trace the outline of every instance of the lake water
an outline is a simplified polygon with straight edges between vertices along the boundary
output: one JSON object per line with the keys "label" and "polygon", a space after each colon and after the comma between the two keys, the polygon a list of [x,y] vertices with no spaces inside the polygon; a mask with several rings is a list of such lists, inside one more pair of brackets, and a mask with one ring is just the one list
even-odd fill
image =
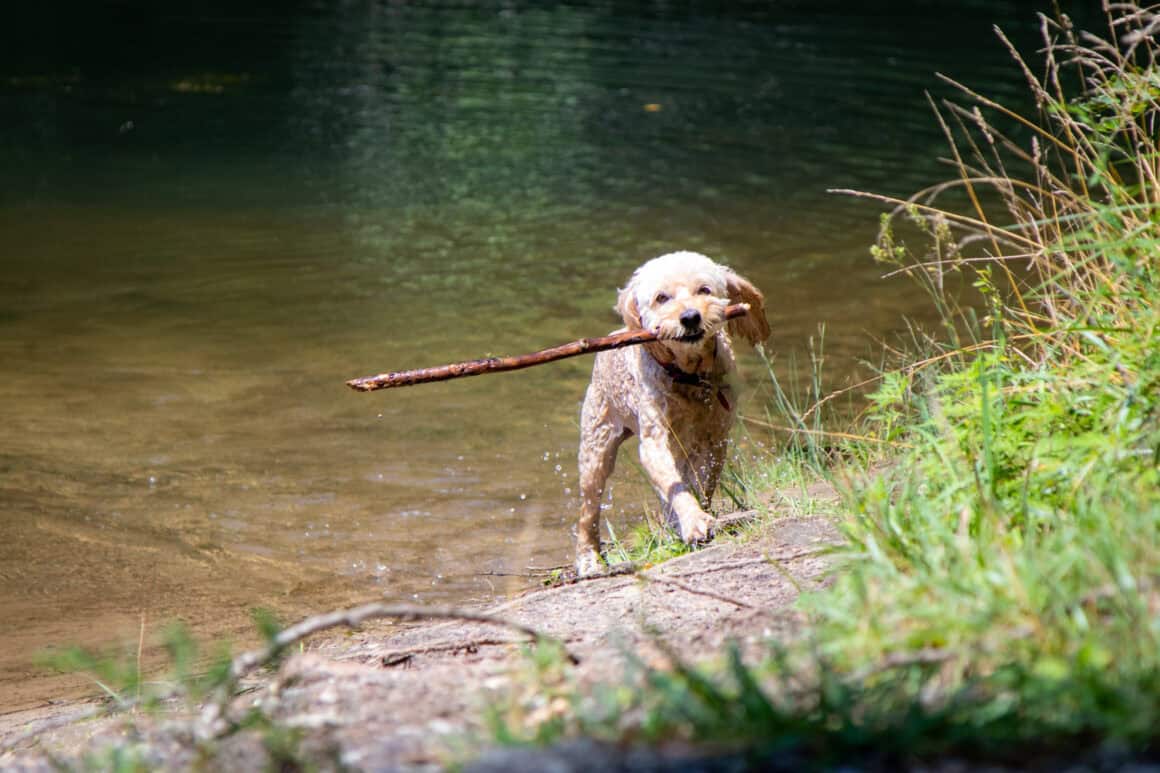
{"label": "lake water", "polygon": [[[473,602],[529,586],[521,571],[571,560],[578,411],[592,361],[581,358],[510,374],[367,394],[347,390],[344,380],[383,371],[534,350],[617,327],[610,305],[635,265],[665,251],[694,248],[729,263],[765,290],[774,331],[770,346],[781,374],[825,323],[826,373],[836,387],[859,377],[858,361],[927,304],[903,279],[883,281],[868,256],[879,213],[875,206],[826,193],[833,186],[905,194],[941,177],[942,142],[923,95],[940,69],[1004,99],[1020,93],[1019,77],[988,30],[994,22],[1025,38],[1036,20],[995,3],[898,3],[877,14],[850,3],[479,5],[366,2],[257,9],[210,3],[191,16],[146,4],[87,9],[66,21],[9,26],[0,49],[0,669],[0,710],[34,705],[73,683],[41,677],[29,654],[50,643],[130,641],[181,618],[201,636],[242,635],[252,606],[272,607],[286,618],[369,599]],[[613,524],[636,523],[652,498],[626,457],[613,486]],[[754,391],[743,410],[763,417],[760,365],[748,360]]]}

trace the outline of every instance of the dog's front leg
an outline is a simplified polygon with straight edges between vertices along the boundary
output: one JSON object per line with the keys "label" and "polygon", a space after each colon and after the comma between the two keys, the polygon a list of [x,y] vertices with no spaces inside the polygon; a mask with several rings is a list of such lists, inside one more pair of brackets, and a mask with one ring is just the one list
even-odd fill
{"label": "dog's front leg", "polygon": [[645,423],[643,416],[640,431],[640,460],[661,500],[676,514],[682,538],[686,543],[702,542],[710,538],[714,519],[701,506],[697,498],[680,474],[679,467],[669,443],[671,434],[661,421]]}
{"label": "dog's front leg", "polygon": [[575,564],[577,575],[582,577],[598,574],[603,564],[600,554],[600,509],[606,483],[614,468],[618,447],[632,433],[612,421],[608,414],[608,406],[597,396],[587,397],[582,410],[581,424],[582,428],[579,458],[579,482],[581,501],[581,515],[578,526]]}

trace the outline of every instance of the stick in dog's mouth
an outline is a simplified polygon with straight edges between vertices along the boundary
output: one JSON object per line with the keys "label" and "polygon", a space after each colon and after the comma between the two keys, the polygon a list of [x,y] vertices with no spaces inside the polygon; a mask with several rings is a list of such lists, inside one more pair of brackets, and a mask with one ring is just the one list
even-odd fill
{"label": "stick in dog's mouth", "polygon": [[[661,340],[656,331],[624,330],[600,338],[582,339],[528,354],[512,357],[490,357],[435,367],[391,372],[346,381],[348,387],[361,392],[448,380],[468,376],[515,370],[570,357]],[[726,307],[725,320],[733,319],[749,313],[749,304],[740,303]],[[705,329],[696,333],[670,340],[696,343],[709,334]]]}

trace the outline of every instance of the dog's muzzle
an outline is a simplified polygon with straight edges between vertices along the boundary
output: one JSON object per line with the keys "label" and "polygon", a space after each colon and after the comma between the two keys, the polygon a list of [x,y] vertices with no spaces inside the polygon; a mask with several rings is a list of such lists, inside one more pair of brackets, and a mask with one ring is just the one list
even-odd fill
{"label": "dog's muzzle", "polygon": [[677,339],[683,342],[695,342],[699,340],[704,336],[705,332],[701,327],[702,319],[701,313],[695,309],[687,309],[680,314],[679,319],[684,333]]}

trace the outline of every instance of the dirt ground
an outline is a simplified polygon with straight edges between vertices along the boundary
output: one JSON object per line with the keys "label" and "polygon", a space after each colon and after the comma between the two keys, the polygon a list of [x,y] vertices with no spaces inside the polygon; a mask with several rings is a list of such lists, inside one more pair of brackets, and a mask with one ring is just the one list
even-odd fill
{"label": "dirt ground", "polygon": [[[465,759],[465,738],[488,739],[482,722],[488,704],[518,689],[530,663],[522,645],[528,637],[505,627],[457,621],[405,625],[378,619],[353,632],[317,637],[273,671],[250,679],[229,710],[237,717],[257,707],[277,726],[298,731],[297,758],[326,769],[387,770],[439,769]],[[793,606],[800,590],[824,583],[827,569],[826,547],[840,540],[832,522],[822,517],[772,519],[755,539],[726,539],[637,574],[618,575],[532,591],[482,611],[559,638],[578,661],[571,672],[579,682],[614,681],[624,668],[626,651],[659,662],[663,646],[692,661],[718,653],[726,640],[735,639],[750,657],[757,657],[766,642],[791,635],[802,621]],[[80,764],[112,745],[134,743],[150,769],[258,769],[277,762],[269,734],[247,729],[209,743],[198,742],[199,717],[186,711],[95,713],[99,702],[74,701],[0,717],[0,768],[7,770],[56,770],[60,763]],[[556,767],[560,770],[592,769],[587,765]]]}

